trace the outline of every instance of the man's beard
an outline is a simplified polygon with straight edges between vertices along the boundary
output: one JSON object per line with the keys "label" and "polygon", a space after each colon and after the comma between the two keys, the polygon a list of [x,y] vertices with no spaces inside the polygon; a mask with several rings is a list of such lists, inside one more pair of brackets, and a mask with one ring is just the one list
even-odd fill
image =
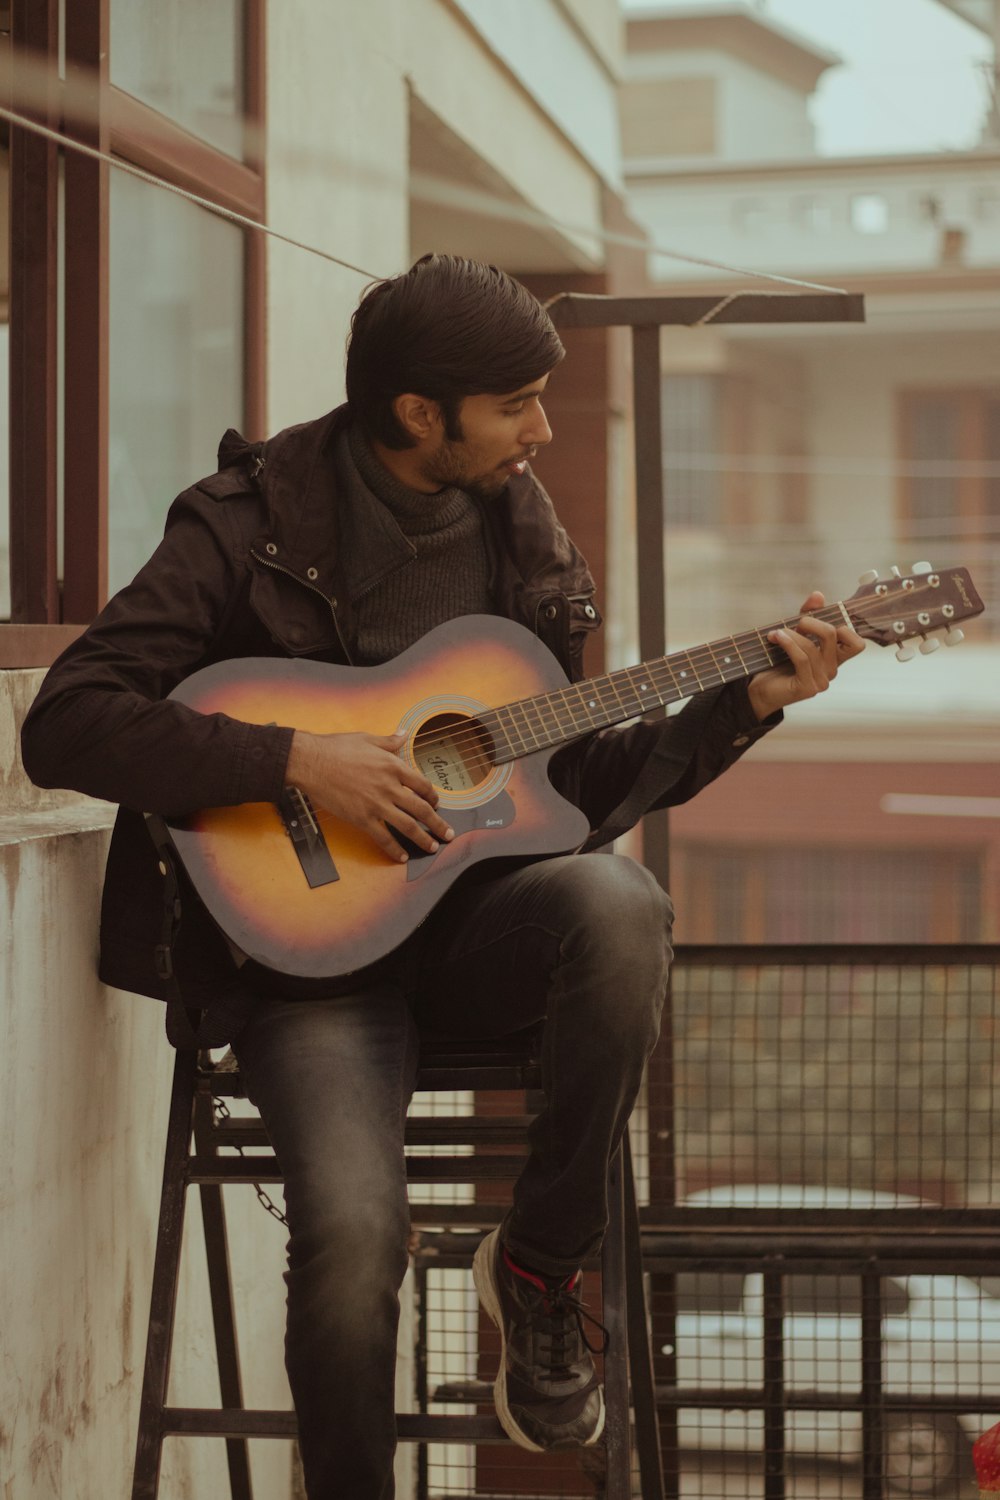
{"label": "man's beard", "polygon": [[459,445],[442,438],[440,446],[425,463],[423,472],[426,479],[442,488],[457,488],[477,500],[488,501],[496,498],[507,484],[507,476],[500,473],[470,474]]}

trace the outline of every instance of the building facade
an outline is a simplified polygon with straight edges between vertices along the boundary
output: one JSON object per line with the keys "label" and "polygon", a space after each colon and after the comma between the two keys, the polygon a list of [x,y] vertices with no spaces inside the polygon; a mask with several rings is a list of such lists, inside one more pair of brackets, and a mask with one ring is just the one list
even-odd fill
{"label": "building facade", "polygon": [[[874,646],[844,674],[832,698],[802,707],[749,761],[673,818],[674,884],[682,937],[692,940],[986,941],[1000,932],[1000,714],[996,692],[1000,662],[1000,146],[987,135],[978,149],[937,155],[831,158],[817,156],[807,107],[817,81],[838,59],[743,4],[641,12],[628,19],[622,112],[629,208],[657,246],[693,259],[650,253],[648,283],[662,292],[763,290],[753,273],[769,273],[866,295],[865,327],[705,327],[663,338],[668,619],[676,646],[792,614],[809,587],[845,599],[861,572],[928,559],[937,567],[967,566],[988,608],[958,651],[942,650],[901,667]],[[738,270],[713,269],[705,257]]]}

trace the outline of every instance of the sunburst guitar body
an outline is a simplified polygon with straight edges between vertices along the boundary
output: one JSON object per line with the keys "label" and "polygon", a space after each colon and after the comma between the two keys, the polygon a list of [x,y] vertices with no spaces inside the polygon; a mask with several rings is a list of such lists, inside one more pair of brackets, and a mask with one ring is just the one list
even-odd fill
{"label": "sunburst guitar body", "polygon": [[[499,616],[467,616],[438,627],[390,663],[366,669],[287,659],[234,659],[200,670],[181,683],[171,696],[203,714],[220,713],[251,724],[279,724],[321,735],[354,732],[405,736],[399,754],[438,788],[441,812],[457,836],[431,856],[412,846],[406,864],[388,857],[367,835],[288,787],[281,801],[207,809],[169,825],[170,838],[193,884],[221,930],[247,955],[269,968],[300,977],[337,977],[366,967],[398,946],[416,929],[458,877],[481,861],[508,857],[536,858],[577,850],[589,832],[585,816],[550,785],[547,762],[560,745],[787,660],[769,636],[779,626],[794,628],[796,619],[784,620],[571,685],[552,655],[531,632]],[[956,624],[984,610],[967,570],[920,563],[908,575],[867,573],[852,598],[816,610],[818,618],[850,627],[907,660],[917,638],[924,653],[963,638]]]}
{"label": "sunburst guitar body", "polygon": [[256,724],[278,723],[317,734],[357,732],[407,735],[401,754],[438,788],[441,813],[455,830],[455,839],[430,857],[401,839],[411,856],[406,864],[391,860],[367,835],[290,790],[282,805],[259,803],[207,809],[169,828],[185,869],[216,922],[241,951],[269,967],[294,975],[333,976],[363,968],[405,940],[458,876],[477,862],[499,856],[540,856],[574,850],[589,832],[585,816],[556,792],[547,776],[553,745],[498,764],[488,717],[492,706],[539,698],[568,684],[554,656],[529,632],[505,619],[477,616],[449,622],[382,667],[356,668],[294,660],[248,658],[220,663],[186,679],[172,695],[194,709]]}

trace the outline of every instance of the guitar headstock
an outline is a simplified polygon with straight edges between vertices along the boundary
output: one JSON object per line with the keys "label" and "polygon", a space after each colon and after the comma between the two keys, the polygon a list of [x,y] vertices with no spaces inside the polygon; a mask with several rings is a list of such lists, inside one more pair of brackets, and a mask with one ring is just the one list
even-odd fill
{"label": "guitar headstock", "polygon": [[860,577],[858,590],[844,602],[855,630],[863,637],[883,646],[896,645],[899,660],[909,660],[915,653],[903,643],[922,637],[921,652],[928,653],[938,648],[942,640],[947,645],[957,645],[965,636],[956,624],[983,613],[984,606],[965,567],[934,570],[929,562],[913,563],[909,576],[894,567],[883,580],[874,569]]}

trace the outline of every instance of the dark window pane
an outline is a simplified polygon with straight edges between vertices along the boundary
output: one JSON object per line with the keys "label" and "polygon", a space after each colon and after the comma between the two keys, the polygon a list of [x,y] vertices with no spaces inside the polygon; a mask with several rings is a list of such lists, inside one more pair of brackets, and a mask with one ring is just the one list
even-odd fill
{"label": "dark window pane", "polygon": [[[687,845],[685,861],[689,890],[699,893],[699,941],[747,942],[747,891],[752,889],[759,930],[752,937],[764,942],[919,942],[940,931],[942,941],[982,941],[982,871],[978,853],[961,854],[932,848],[908,851],[870,849],[778,849]],[[683,939],[685,901],[679,901],[678,935]]]}
{"label": "dark window pane", "polygon": [[909,407],[907,462],[911,472],[910,487],[910,516],[917,535],[931,535],[948,529],[947,524],[955,515],[958,502],[957,477],[948,468],[960,458],[960,417],[958,397],[922,397]]}
{"label": "dark window pane", "polygon": [[[862,1289],[860,1276],[819,1274],[821,1275],[792,1275],[785,1279],[785,1315],[834,1315],[860,1318],[862,1314]],[[906,1312],[909,1303],[905,1289],[898,1282],[884,1277],[881,1284],[882,1311],[884,1316],[899,1316]]]}
{"label": "dark window pane", "polygon": [[741,1308],[744,1278],[742,1273],[686,1272],[677,1274],[676,1284],[677,1310],[679,1314],[714,1314],[739,1312]]}
{"label": "dark window pane", "polygon": [[663,441],[667,518],[673,524],[711,528],[718,526],[723,518],[721,502],[723,447],[720,380],[714,375],[669,375],[664,378],[662,391]]}

